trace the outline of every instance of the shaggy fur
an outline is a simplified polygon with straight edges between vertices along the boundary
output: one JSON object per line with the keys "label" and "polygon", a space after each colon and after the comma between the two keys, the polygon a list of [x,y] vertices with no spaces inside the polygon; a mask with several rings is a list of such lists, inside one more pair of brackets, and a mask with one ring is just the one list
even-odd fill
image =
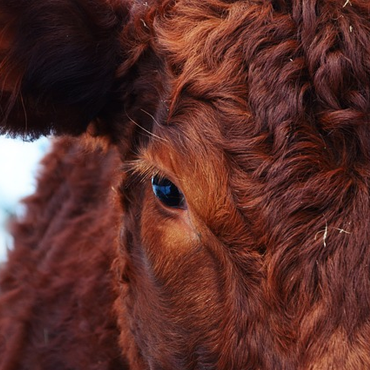
{"label": "shaggy fur", "polygon": [[[27,215],[14,225],[15,246],[0,277],[0,369],[73,369],[188,370],[192,369],[311,370],[337,369],[354,370],[370,368],[370,83],[370,6],[368,0],[178,0],[148,1],[102,0],[0,0],[0,43],[1,133],[32,138],[48,133],[85,135],[57,140],[51,154],[45,158],[37,193],[26,201]],[[168,209],[153,195],[150,178],[158,174],[172,180],[185,196],[186,209]]]}

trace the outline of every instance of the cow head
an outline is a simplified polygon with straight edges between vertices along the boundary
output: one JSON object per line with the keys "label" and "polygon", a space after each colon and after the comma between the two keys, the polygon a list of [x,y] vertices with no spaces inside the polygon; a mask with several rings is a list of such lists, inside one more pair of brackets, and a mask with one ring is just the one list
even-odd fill
{"label": "cow head", "polygon": [[369,281],[369,142],[368,127],[370,96],[370,15],[367,2],[317,1],[115,1],[111,0],[13,1],[0,0],[0,68],[2,133],[32,137],[49,133],[78,135],[85,131],[95,136],[104,135],[119,150],[123,164],[121,194],[122,217],[116,267],[119,277],[119,297],[116,304],[121,330],[121,345],[133,369],[223,369],[328,368],[366,362],[370,320]]}

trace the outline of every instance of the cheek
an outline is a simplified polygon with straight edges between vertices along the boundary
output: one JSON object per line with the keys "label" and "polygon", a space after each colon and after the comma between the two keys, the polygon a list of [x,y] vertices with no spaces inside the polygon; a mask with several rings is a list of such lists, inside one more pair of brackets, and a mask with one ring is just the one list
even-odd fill
{"label": "cheek", "polygon": [[[135,225],[131,224],[134,243],[129,253],[130,265],[128,270],[131,277],[129,293],[124,299],[132,325],[130,329],[146,358],[153,360],[153,367],[179,369],[177,359],[173,358],[174,354],[184,362],[189,353],[194,353],[207,344],[207,334],[211,331],[223,338],[222,322],[225,317],[223,288],[220,282],[220,265],[214,254],[214,249],[211,244],[199,236],[202,231],[189,216],[188,211],[166,210],[157,201],[149,187],[143,194],[141,211],[135,219]],[[173,364],[161,362],[163,355],[167,360],[172,358]],[[193,367],[185,365],[182,369]]]}
{"label": "cheek", "polygon": [[202,254],[203,249],[201,245],[197,230],[193,224],[187,210],[168,210],[162,207],[162,206],[152,193],[151,189],[147,189],[143,203],[141,223],[141,232],[142,246],[147,265],[158,278],[163,279],[173,277],[175,266],[181,266],[192,256]]}
{"label": "cheek", "polygon": [[190,311],[206,315],[208,310],[203,306],[207,302],[218,302],[220,298],[219,291],[220,266],[214,254],[214,247],[204,239],[200,237],[200,230],[193,221],[186,210],[172,212],[164,209],[150,192],[147,192],[143,205],[141,223],[141,255],[143,259],[141,266],[145,267],[144,272],[141,276],[151,288],[155,289],[157,297],[168,297],[178,312],[184,307],[191,308]]}

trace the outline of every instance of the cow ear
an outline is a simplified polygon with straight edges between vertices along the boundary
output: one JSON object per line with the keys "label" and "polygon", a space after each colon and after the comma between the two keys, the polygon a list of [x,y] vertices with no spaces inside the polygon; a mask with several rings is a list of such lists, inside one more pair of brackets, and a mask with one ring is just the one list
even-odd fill
{"label": "cow ear", "polygon": [[50,133],[59,134],[63,133],[76,135],[84,131],[92,120],[97,119],[109,100],[115,80],[115,73],[122,57],[120,51],[120,33],[129,16],[129,9],[126,0],[59,0],[55,1],[35,0],[0,0],[0,134],[19,135],[31,139]]}

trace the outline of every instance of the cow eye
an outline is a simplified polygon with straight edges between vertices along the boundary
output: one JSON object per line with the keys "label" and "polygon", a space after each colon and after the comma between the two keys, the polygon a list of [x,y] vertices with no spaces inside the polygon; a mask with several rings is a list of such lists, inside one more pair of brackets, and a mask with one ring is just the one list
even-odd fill
{"label": "cow eye", "polygon": [[165,206],[173,208],[185,208],[185,201],[184,196],[180,190],[168,179],[164,177],[158,176],[160,175],[156,175],[152,177],[152,188],[155,195]]}

